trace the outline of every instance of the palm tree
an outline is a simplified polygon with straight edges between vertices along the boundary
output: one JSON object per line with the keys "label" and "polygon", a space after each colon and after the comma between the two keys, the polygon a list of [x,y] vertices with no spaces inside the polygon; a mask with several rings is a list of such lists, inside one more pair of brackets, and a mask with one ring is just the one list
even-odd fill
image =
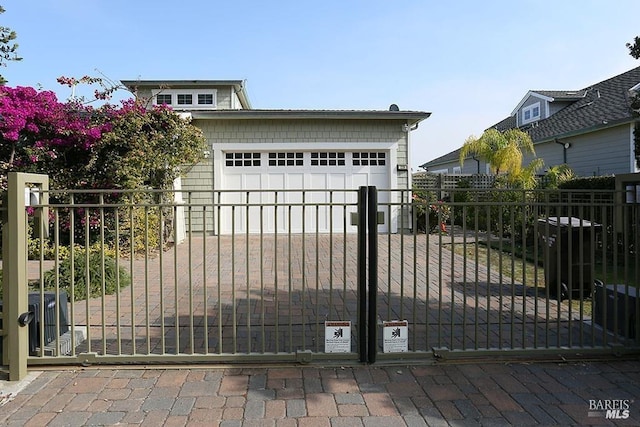
{"label": "palm tree", "polygon": [[488,129],[479,139],[472,136],[466,140],[460,152],[460,164],[463,165],[465,159],[470,155],[475,155],[485,160],[490,166],[492,172],[496,174],[505,173],[514,176],[519,176],[522,170],[523,152],[535,154],[532,140],[528,134],[518,129],[510,129],[502,133],[496,129]]}
{"label": "palm tree", "polygon": [[566,164],[562,164],[549,167],[546,174],[547,182],[547,188],[556,189],[564,182],[569,181],[575,178],[576,176],[572,169]]}

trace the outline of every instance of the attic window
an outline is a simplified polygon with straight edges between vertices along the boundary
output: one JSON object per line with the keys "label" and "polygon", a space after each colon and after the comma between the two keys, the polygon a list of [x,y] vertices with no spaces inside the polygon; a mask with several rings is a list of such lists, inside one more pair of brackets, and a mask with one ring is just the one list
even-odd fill
{"label": "attic window", "polygon": [[158,94],[157,97],[157,104],[160,105],[164,104],[171,105],[172,103],[172,95],[170,94]]}
{"label": "attic window", "polygon": [[177,104],[180,105],[191,105],[193,102],[193,98],[191,94],[178,94],[177,97]]}
{"label": "attic window", "polygon": [[216,97],[217,93],[216,89],[170,89],[156,90],[152,91],[154,101],[155,105],[169,104],[179,109],[215,109],[217,104]]}
{"label": "attic window", "polygon": [[198,104],[201,105],[213,105],[213,94],[209,93],[207,94],[198,94]]}
{"label": "attic window", "polygon": [[523,108],[522,111],[522,124],[526,124],[540,119],[540,102],[533,104]]}

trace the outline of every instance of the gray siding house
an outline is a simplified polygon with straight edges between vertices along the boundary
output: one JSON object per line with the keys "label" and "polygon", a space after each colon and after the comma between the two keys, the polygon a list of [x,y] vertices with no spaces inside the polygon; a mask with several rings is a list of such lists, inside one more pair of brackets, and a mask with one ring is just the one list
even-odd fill
{"label": "gray siding house", "polygon": [[[529,91],[516,106],[508,117],[490,127],[500,130],[519,128],[529,133],[533,141],[537,157],[543,159],[546,167],[563,164],[568,164],[578,176],[613,175],[640,171],[637,159],[640,154],[635,151],[634,132],[639,134],[640,111],[637,105],[632,105],[632,99],[640,93],[640,66],[631,70],[580,90],[555,91],[539,90]],[[422,164],[421,168],[436,173],[458,173],[469,174],[489,172],[488,165],[480,159],[469,158],[460,166],[459,149],[445,155]],[[533,158],[529,155],[524,158],[525,165]]]}
{"label": "gray siding house", "polygon": [[[125,85],[151,104],[168,104],[177,112],[191,118],[193,124],[203,130],[209,147],[205,160],[193,167],[181,181],[182,191],[193,191],[192,202],[210,206],[215,202],[229,205],[246,203],[247,192],[253,190],[268,190],[272,193],[256,193],[252,202],[273,203],[273,190],[308,190],[304,196],[309,203],[328,203],[328,190],[352,190],[364,185],[374,185],[383,189],[411,189],[410,158],[410,134],[430,113],[415,111],[401,111],[394,105],[387,110],[378,111],[362,110],[268,110],[251,108],[243,81],[194,80],[155,81],[121,81]],[[246,209],[221,212],[220,217],[192,215],[191,231],[212,231],[216,233],[260,233],[261,223],[251,215],[246,219]],[[302,218],[288,218],[286,212],[275,217],[267,211],[262,224],[267,232],[302,231]],[[323,232],[344,228],[342,220],[331,220],[330,207],[324,207],[304,224],[308,229]],[[299,203],[300,194],[281,192],[279,202]],[[334,202],[351,202],[353,194],[344,192],[335,195]],[[397,232],[397,222],[392,217],[384,226],[382,231]]]}

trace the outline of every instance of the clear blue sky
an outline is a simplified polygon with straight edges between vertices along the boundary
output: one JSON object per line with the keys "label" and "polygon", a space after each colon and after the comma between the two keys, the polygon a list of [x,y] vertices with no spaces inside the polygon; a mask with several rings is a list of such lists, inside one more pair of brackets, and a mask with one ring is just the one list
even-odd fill
{"label": "clear blue sky", "polygon": [[460,147],[469,135],[480,135],[484,129],[508,116],[529,89],[580,89],[640,65],[629,55],[625,44],[640,34],[637,0],[596,1],[528,0],[512,1],[326,0],[320,1],[288,0],[182,1],[150,0],[0,0],[7,13],[0,15],[0,24],[18,32],[19,53],[24,59],[0,70],[11,86],[36,86],[55,91],[64,100],[70,92],[56,83],[57,76],[97,75],[96,69],[112,79],[245,79],[253,108],[386,110],[394,102],[402,109],[433,112],[413,134],[411,165],[415,170],[418,165]]}

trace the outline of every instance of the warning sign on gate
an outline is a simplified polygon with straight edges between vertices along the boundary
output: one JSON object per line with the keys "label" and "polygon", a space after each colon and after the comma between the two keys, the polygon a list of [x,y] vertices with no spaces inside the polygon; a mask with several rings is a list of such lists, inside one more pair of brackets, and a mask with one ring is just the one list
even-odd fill
{"label": "warning sign on gate", "polygon": [[404,320],[405,321],[387,321],[383,322],[383,350],[385,353],[402,352],[408,352],[408,321]]}
{"label": "warning sign on gate", "polygon": [[347,353],[351,351],[351,321],[325,321],[325,353]]}

